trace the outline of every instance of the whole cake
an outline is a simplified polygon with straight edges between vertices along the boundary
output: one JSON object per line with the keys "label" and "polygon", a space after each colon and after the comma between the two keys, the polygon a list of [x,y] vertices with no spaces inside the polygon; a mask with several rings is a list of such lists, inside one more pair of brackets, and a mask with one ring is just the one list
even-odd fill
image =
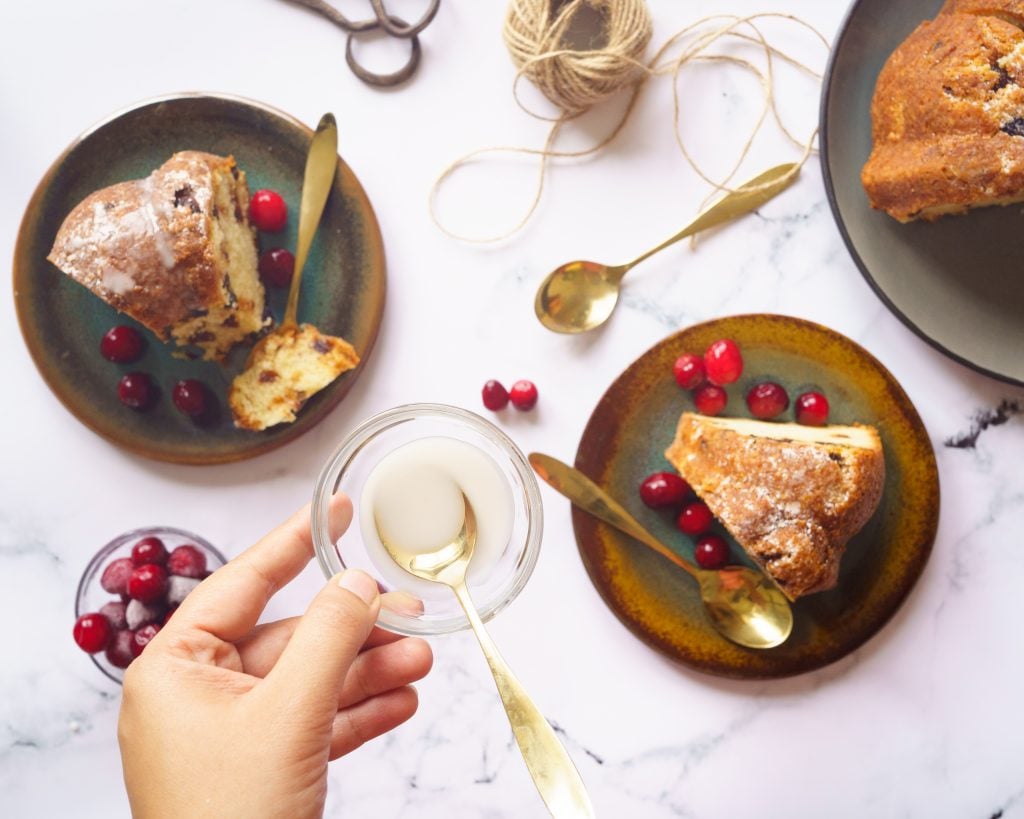
{"label": "whole cake", "polygon": [[184,151],[175,154],[145,179],[119,183],[92,193],[73,209],[61,226],[48,259],[69,276],[121,311],[140,322],[162,340],[197,350],[204,359],[222,359],[234,345],[261,331],[268,322],[264,315],[264,290],[258,274],[256,236],[249,222],[249,194],[244,174],[231,158],[195,151]]}

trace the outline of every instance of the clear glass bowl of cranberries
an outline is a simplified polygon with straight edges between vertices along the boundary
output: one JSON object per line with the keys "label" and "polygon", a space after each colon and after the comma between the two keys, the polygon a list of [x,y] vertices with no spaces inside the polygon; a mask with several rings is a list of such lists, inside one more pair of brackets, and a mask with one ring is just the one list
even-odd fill
{"label": "clear glass bowl of cranberries", "polygon": [[124,669],[163,625],[187,594],[210,573],[226,563],[226,558],[211,544],[195,534],[174,527],[156,526],[137,529],[121,534],[102,547],[89,562],[80,579],[76,596],[74,638],[79,647],[86,651],[98,669],[115,682],[122,683]]}

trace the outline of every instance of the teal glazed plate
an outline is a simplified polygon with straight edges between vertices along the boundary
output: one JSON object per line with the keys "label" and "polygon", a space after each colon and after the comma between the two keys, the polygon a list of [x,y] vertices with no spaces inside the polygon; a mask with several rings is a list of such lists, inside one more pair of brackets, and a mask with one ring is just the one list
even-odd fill
{"label": "teal glazed plate", "polygon": [[[688,575],[645,546],[574,507],[572,515],[579,552],[594,585],[612,611],[638,637],[663,654],[699,671],[727,677],[756,679],[790,676],[825,666],[848,654],[874,635],[900,607],[923,570],[935,536],[939,511],[939,483],[933,447],[916,411],[896,380],[875,358],[848,338],[817,324],[785,316],[760,314],[729,317],[696,325],[667,338],[641,356],[611,386],[596,407],[584,431],[576,456],[576,466],[605,489],[666,545],[693,560],[693,540],[675,529],[673,512],[649,509],[639,500],[638,487],[648,473],[673,469],[662,454],[673,440],[680,413],[695,410],[690,394],[675,385],[672,363],[683,353],[702,354],[709,344],[724,337],[736,340],[745,359],[741,380],[729,386],[725,416],[750,417],[744,396],[755,382],[771,379],[786,387],[791,405],[778,421],[792,420],[793,399],[809,388],[821,390],[830,402],[830,424],[866,423],[877,427],[883,444],[887,475],[882,500],[871,520],[848,544],[836,588],[801,598],[793,604],[794,630],[785,644],[769,650],[746,649],[724,639],[708,623],[695,582]],[[717,521],[712,529],[729,541],[731,561],[753,565]]]}
{"label": "teal glazed plate", "polygon": [[[269,188],[278,191],[289,205],[288,225],[282,234],[259,234],[260,249],[279,245],[294,250],[303,173],[312,129],[288,115],[260,103],[234,97],[205,94],[184,94],[148,101],[113,116],[84,133],[55,161],[36,189],[23,218],[15,249],[13,281],[16,311],[26,345],[41,375],[57,398],[87,427],[116,445],[141,456],[175,463],[212,464],[241,460],[275,449],[315,426],[341,401],[369,360],[381,320],[385,295],[385,264],[380,229],[367,196],[349,166],[339,158],[335,181],[303,274],[298,319],[352,342],[362,361],[308,401],[295,422],[258,432],[235,429],[225,399],[233,377],[242,369],[252,345],[238,345],[223,364],[175,358],[170,347],[58,270],[46,258],[60,225],[71,209],[91,192],[118,182],[145,177],[177,151],[191,149],[232,156],[246,173],[250,190]],[[112,364],[98,353],[103,333],[116,324],[136,325],[147,341],[142,359],[129,365]],[[206,383],[215,406],[199,424],[176,410],[169,397],[174,382],[193,377]],[[117,382],[128,371],[146,371],[159,387],[159,397],[150,410],[139,413],[119,403]],[[287,290],[267,287],[268,304],[277,322],[283,316]]]}

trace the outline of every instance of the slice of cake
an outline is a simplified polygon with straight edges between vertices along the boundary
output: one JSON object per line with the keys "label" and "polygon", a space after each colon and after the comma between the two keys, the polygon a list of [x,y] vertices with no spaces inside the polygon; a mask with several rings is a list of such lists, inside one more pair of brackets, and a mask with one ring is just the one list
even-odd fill
{"label": "slice of cake", "polygon": [[244,174],[231,158],[194,151],[179,152],[144,179],[120,183],[92,193],[72,210],[59,230],[48,259],[69,276],[152,331],[161,340],[199,349],[203,358],[220,359],[237,343],[262,330],[269,321],[264,317],[264,290],[258,275],[256,237],[248,219],[249,195]]}
{"label": "slice of cake", "polygon": [[845,544],[866,524],[881,499],[885,475],[881,441],[875,428],[860,425],[815,427],[793,424],[702,416],[687,412],[681,416],[674,441],[665,456],[752,558],[790,599],[835,587]]}

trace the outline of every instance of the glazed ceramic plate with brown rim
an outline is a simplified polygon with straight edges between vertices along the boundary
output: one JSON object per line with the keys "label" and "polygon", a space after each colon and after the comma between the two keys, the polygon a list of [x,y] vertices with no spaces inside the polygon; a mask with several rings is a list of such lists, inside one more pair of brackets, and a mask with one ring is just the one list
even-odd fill
{"label": "glazed ceramic plate with brown rim", "polygon": [[934,17],[944,0],[858,0],[853,3],[835,41],[824,82],[820,116],[822,169],[832,212],[851,255],[869,284],[894,314],[929,343],[961,363],[1003,380],[1024,385],[1024,287],[1020,270],[1024,255],[1024,214],[1020,205],[982,208],[962,216],[948,216],[933,222],[902,223],[871,207],[859,179],[872,147],[870,106],[878,73],[893,50],[923,21]]}
{"label": "glazed ceramic plate with brown rim", "polygon": [[[630,630],[656,650],[697,670],[734,678],[773,678],[803,673],[832,663],[860,646],[886,623],[906,598],[928,559],[938,520],[939,490],[936,464],[929,438],[913,405],[890,373],[869,353],[849,339],[822,326],[792,317],[760,314],[724,318],[693,326],[665,339],[636,360],[607,390],[587,423],[576,457],[576,466],[613,495],[659,539],[692,560],[694,541],[675,529],[672,513],[647,508],[639,499],[638,486],[647,474],[672,469],[662,454],[673,439],[680,413],[695,410],[690,394],[676,386],[671,369],[677,357],[686,352],[701,354],[716,339],[733,338],[745,356],[742,379],[728,387],[727,416],[750,417],[743,395],[757,380],[775,380],[788,390],[791,409],[778,420],[792,420],[792,398],[811,387],[823,391],[830,403],[830,424],[866,423],[877,427],[883,443],[887,475],[883,497],[874,516],[846,548],[836,589],[800,598],[794,605],[794,630],[785,644],[770,650],[745,649],[726,640],[708,624],[694,580],[643,545],[574,507],[572,515],[580,555],[593,583],[609,607]],[[714,530],[729,540],[732,560],[753,565],[717,521]]]}
{"label": "glazed ceramic plate with brown rim", "polygon": [[[295,422],[258,432],[235,429],[226,402],[227,387],[243,366],[251,345],[238,345],[223,364],[174,357],[171,348],[59,271],[46,258],[58,229],[69,211],[89,193],[117,182],[145,177],[178,150],[192,149],[233,156],[246,173],[250,191],[266,187],[280,192],[289,206],[289,221],[283,233],[259,235],[261,250],[278,245],[294,250],[303,173],[312,130],[291,116],[256,102],[228,96],[189,94],[151,100],[117,114],[88,130],[58,158],[37,187],[22,221],[14,258],[15,304],[24,339],[39,370],[51,390],[82,423],[116,445],[143,456],[168,462],[207,464],[235,461],[261,454],[289,442],[321,421],[350,389],[369,358],[381,320],[385,290],[385,264],[379,227],[367,196],[349,166],[339,158],[335,181],[303,274],[298,319],[351,341],[362,361],[308,401]],[[138,326],[147,342],[142,359],[129,365],[114,364],[101,357],[98,343],[105,332],[117,323]],[[198,425],[175,409],[169,397],[174,382],[193,377],[207,384],[216,406]],[[128,370],[149,373],[159,388],[160,396],[150,411],[137,412],[119,403],[117,382]],[[277,321],[283,315],[287,290],[267,288],[268,303]]]}

